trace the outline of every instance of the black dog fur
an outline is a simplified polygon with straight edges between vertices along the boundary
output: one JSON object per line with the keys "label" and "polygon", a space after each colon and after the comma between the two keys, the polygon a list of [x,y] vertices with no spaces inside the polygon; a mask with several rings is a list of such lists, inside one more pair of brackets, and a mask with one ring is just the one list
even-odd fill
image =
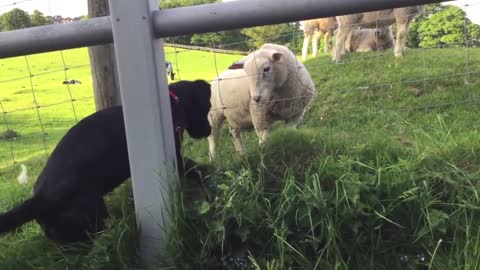
{"label": "black dog fur", "polygon": [[[81,120],[66,133],[52,153],[44,169],[39,176],[34,187],[34,195],[9,212],[0,215],[0,233],[11,231],[25,223],[34,220],[38,222],[48,238],[60,242],[74,242],[88,240],[90,234],[94,234],[104,229],[108,213],[103,197],[130,177],[130,170],[122,108],[118,106],[97,112]],[[211,130],[207,117],[210,106],[210,84],[198,79],[197,81],[182,81],[169,85],[170,90],[179,98],[170,97],[174,125],[180,125],[194,138],[203,138],[209,136]],[[183,174],[184,168],[180,153],[182,135],[175,131],[175,142],[179,172]]]}

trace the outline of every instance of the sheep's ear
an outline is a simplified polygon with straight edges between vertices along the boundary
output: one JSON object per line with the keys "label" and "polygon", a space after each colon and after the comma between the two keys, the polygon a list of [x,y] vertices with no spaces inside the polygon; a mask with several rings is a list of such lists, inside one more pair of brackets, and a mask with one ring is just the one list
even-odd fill
{"label": "sheep's ear", "polygon": [[237,62],[234,63],[227,68],[231,70],[234,69],[242,69],[244,67],[244,63],[235,63]]}
{"label": "sheep's ear", "polygon": [[282,60],[283,56],[283,54],[279,52],[274,52],[271,57],[271,59],[275,62],[280,62]]}
{"label": "sheep's ear", "polygon": [[242,69],[244,66],[244,64],[246,60],[246,58],[244,58],[242,59],[237,61],[231,64],[228,68],[229,69]]}

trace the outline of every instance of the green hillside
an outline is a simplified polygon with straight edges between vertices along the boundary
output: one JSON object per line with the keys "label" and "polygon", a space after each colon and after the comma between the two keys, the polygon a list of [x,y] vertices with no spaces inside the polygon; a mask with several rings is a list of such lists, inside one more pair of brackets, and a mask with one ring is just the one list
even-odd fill
{"label": "green hillside", "polygon": [[[328,55],[308,60],[306,66],[315,82],[317,93],[302,123],[297,130],[284,129],[280,123],[263,148],[259,148],[254,132],[244,133],[248,151],[244,158],[236,154],[226,126],[220,144],[220,163],[206,179],[203,188],[189,182],[189,192],[176,194],[173,236],[162,262],[164,269],[480,269],[480,149],[479,118],[480,48],[410,49],[404,59],[394,59],[392,52],[348,55],[343,64],[334,65]],[[138,266],[130,185],[126,184],[108,197],[112,217],[107,231],[99,237],[90,251],[81,246],[61,247],[48,242],[35,223],[26,225],[15,233],[0,236],[0,269],[126,269]],[[42,133],[36,110],[22,110],[6,114],[7,124],[21,135],[17,141],[0,141],[0,210],[7,210],[31,194],[32,181],[45,162],[45,144],[48,152],[75,121],[71,101],[62,104],[39,109],[47,137],[33,136]],[[61,70],[32,78],[36,99],[41,104],[52,104],[70,100],[68,89],[60,83],[66,78],[60,52],[27,57],[33,74],[46,70]],[[1,100],[5,112],[33,106],[30,78],[5,82],[10,79],[28,75],[24,57],[0,60],[0,67],[9,71],[0,78]],[[240,56],[193,51],[174,53],[169,49],[166,57],[179,68],[181,79],[210,79],[216,76],[215,61],[220,71]],[[68,79],[80,79],[83,84],[70,86],[78,119],[94,111],[86,49],[63,51]],[[184,144],[185,155],[208,165],[208,142],[187,140]],[[30,184],[24,188],[17,183],[18,165],[12,166],[12,154],[29,168]],[[244,268],[235,268],[235,262]]]}

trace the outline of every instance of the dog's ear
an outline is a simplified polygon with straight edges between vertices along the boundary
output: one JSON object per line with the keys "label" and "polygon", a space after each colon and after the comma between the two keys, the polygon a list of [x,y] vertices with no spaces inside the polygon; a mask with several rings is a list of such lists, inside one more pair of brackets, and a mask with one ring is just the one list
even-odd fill
{"label": "dog's ear", "polygon": [[188,86],[184,86],[189,89],[183,89],[186,96],[185,99],[187,99],[183,105],[185,112],[187,120],[187,124],[186,128],[189,135],[194,138],[204,138],[209,136],[211,132],[211,128],[208,119],[208,115],[211,106],[210,101],[211,91],[209,83],[203,80],[192,81]]}
{"label": "dog's ear", "polygon": [[198,93],[202,95],[202,99],[207,99],[209,100],[211,96],[211,84],[204,80],[197,80],[193,82],[197,85],[195,85],[196,92],[198,95]]}

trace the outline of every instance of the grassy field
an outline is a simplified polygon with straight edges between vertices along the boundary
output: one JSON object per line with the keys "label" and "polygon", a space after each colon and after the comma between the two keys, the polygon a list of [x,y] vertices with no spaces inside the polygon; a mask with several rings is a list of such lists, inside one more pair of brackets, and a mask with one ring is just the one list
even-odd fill
{"label": "grassy field", "polygon": [[[315,82],[317,93],[299,130],[277,129],[262,148],[257,147],[254,133],[245,133],[248,152],[245,157],[238,157],[226,132],[221,141],[221,162],[205,180],[202,188],[194,187],[175,196],[174,228],[168,251],[161,259],[163,269],[480,269],[480,162],[479,105],[480,49],[445,48],[425,50],[410,50],[405,59],[396,59],[389,53],[356,54],[347,57],[344,64],[333,65],[328,55],[309,60],[306,64]],[[12,165],[13,158],[28,165],[31,180],[39,173],[45,161],[45,152],[49,152],[65,131],[76,121],[69,92],[76,99],[74,103],[77,120],[94,111],[86,49],[63,51],[68,79],[80,79],[84,84],[65,87],[60,83],[66,78],[60,52],[28,56],[32,74],[55,70],[59,71],[20,80],[10,80],[28,75],[24,57],[0,60],[1,70],[9,70],[0,79],[2,107],[11,113],[5,115],[8,126],[22,136],[14,141],[0,141],[0,210],[7,210],[31,193],[32,180],[25,188],[17,183],[18,164]],[[107,231],[98,237],[91,249],[84,246],[61,247],[47,241],[34,222],[26,225],[15,233],[0,237],[0,269],[129,269],[140,265],[135,249],[137,245],[130,187],[128,183],[107,198],[112,217]],[[177,64],[181,79],[211,79],[216,75],[215,62],[220,72],[239,56],[215,55],[205,52],[181,52],[175,55],[169,48],[166,58]],[[207,141],[185,141],[184,154],[207,164]],[[42,106],[39,111],[44,131],[40,126],[36,110],[18,110],[33,107],[32,83],[37,102]],[[0,132],[7,128],[2,118]]]}

